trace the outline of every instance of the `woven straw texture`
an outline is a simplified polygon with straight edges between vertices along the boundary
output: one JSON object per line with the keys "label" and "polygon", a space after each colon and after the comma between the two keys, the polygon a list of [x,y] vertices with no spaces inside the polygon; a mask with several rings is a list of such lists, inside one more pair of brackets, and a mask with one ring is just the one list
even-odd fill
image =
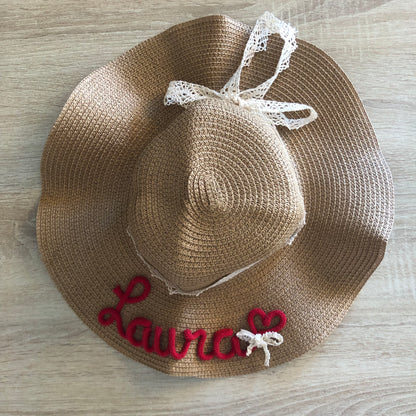
{"label": "woven straw texture", "polygon": [[129,230],[140,253],[160,272],[180,289],[190,291],[206,287],[233,271],[238,270],[266,257],[285,245],[299,227],[305,215],[303,201],[293,164],[282,140],[271,123],[266,123],[264,118],[227,101],[212,99],[196,102],[177,117],[161,134],[154,138],[142,154],[133,176],[132,195],[130,202]]}
{"label": "woven straw texture", "polygon": [[[291,59],[290,67],[280,75],[265,97],[273,100],[306,103],[318,111],[319,119],[297,131],[278,127],[278,135],[254,115],[231,104],[206,101],[186,109],[162,104],[169,81],[184,80],[220,90],[238,66],[251,28],[224,16],[210,16],[180,24],[141,44],[84,79],[71,94],[49,136],[41,162],[42,194],[37,216],[37,235],[42,258],[63,296],[84,322],[109,344],[130,357],[160,371],[179,376],[217,377],[249,373],[264,369],[264,355],[258,350],[248,358],[202,361],[197,357],[195,342],[181,361],[152,354],[120,337],[115,326],[102,327],[96,318],[100,310],[118,303],[112,289],[120,284],[124,289],[133,276],[144,275],[151,281],[152,290],[146,301],[123,308],[123,322],[141,315],[164,329],[175,327],[178,333],[186,329],[206,329],[208,352],[212,334],[220,328],[247,329],[247,313],[254,308],[285,311],[288,321],[282,333],[285,343],[271,350],[271,367],[292,359],[318,344],[339,324],[357,294],[382,259],[393,221],[393,190],[391,176],[359,97],[342,71],[324,52],[301,40]],[[267,255],[265,259],[228,281],[197,296],[170,295],[165,284],[149,275],[126,231],[128,226],[143,255],[180,286],[191,290],[208,284],[229,272]],[[273,74],[283,42],[273,35],[265,52],[258,53],[241,77],[242,90],[258,85]],[[292,244],[281,248],[298,227],[306,211],[306,223]],[[187,211],[196,214],[186,222],[194,227],[181,227],[178,221]],[[202,229],[207,230],[203,238],[197,233]],[[216,244],[220,246],[208,262]]]}

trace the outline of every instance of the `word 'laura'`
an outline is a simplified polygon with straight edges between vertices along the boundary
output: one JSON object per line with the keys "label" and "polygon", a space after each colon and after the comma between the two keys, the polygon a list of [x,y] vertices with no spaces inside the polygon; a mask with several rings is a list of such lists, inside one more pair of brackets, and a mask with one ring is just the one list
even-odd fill
{"label": "word 'laura'", "polygon": [[[183,345],[179,353],[176,348],[176,328],[168,328],[168,346],[163,350],[160,345],[160,339],[163,331],[161,327],[157,326],[153,328],[153,324],[151,320],[141,317],[134,318],[127,326],[125,330],[122,323],[121,312],[125,304],[134,304],[145,300],[150,293],[151,287],[149,280],[142,276],[137,276],[131,280],[124,293],[119,285],[113,291],[120,300],[115,308],[105,308],[100,311],[98,315],[98,320],[102,325],[107,326],[116,321],[118,333],[136,347],[141,347],[150,353],[155,353],[162,357],[166,357],[170,356],[177,360],[184,358],[188,351],[192,341],[198,339],[197,354],[201,360],[210,360],[215,357],[224,360],[231,359],[236,355],[242,357],[246,357],[247,349],[241,349],[239,340],[232,328],[225,328],[217,330],[213,336],[213,350],[207,353],[204,350],[207,334],[204,329],[199,329],[193,332],[189,329],[184,330],[182,334],[184,341]],[[262,334],[268,331],[279,331],[286,325],[286,317],[283,312],[276,310],[266,314],[261,308],[257,308],[250,311],[247,318],[248,323],[253,333],[258,333]],[[278,324],[272,328],[266,329],[257,329],[254,320],[255,315],[260,315],[263,326],[270,326],[272,320],[276,315],[280,318]],[[226,338],[230,338],[231,347],[227,353],[220,352],[220,343]],[[141,284],[143,288],[142,293],[138,296],[130,296],[137,284]],[[142,335],[140,339],[135,338],[136,329],[142,327]],[[154,338],[152,344],[150,344],[150,338],[153,332]]]}

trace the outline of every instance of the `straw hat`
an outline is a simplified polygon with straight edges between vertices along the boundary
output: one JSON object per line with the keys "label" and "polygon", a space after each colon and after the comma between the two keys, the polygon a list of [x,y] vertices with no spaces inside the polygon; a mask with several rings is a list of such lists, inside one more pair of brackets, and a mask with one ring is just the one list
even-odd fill
{"label": "straw hat", "polygon": [[321,342],[341,321],[357,294],[382,259],[393,221],[393,191],[391,175],[359,97],[343,72],[324,52],[304,41],[295,41],[295,29],[266,12],[252,28],[224,16],[210,16],[179,24],[142,43],[85,78],[73,91],[57,120],[46,143],[41,164],[42,193],[37,216],[37,235],[42,258],[57,287],[80,318],[110,345],[131,358],[163,372],[180,376],[216,377],[250,373],[291,360]]}

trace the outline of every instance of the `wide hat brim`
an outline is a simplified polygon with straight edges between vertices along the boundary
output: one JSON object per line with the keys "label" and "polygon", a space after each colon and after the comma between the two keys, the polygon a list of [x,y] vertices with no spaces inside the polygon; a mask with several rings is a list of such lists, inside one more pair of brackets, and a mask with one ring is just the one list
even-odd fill
{"label": "wide hat brim", "polygon": [[[175,328],[178,334],[185,330],[204,329],[208,335],[206,346],[208,352],[213,333],[221,328],[248,329],[247,313],[254,308],[284,311],[288,321],[282,332],[284,344],[271,348],[270,366],[275,366],[303,354],[324,339],[340,322],[363,285],[381,261],[393,223],[393,189],[391,175],[361,101],[345,74],[325,53],[307,42],[299,40],[288,69],[281,73],[265,97],[280,101],[307,103],[318,112],[318,120],[298,130],[278,129],[287,146],[297,168],[306,208],[306,224],[293,243],[230,280],[197,296],[170,295],[165,284],[150,275],[146,266],[141,262],[127,233],[126,209],[128,205],[133,168],[144,147],[184,109],[178,106],[164,107],[163,98],[170,80],[184,80],[219,90],[231,76],[239,64],[250,30],[248,26],[224,16],[209,16],[175,26],[133,48],[112,62],[87,76],[73,91],[57,120],[46,143],[41,164],[42,193],[37,216],[37,234],[40,252],[47,269],[68,303],[86,324],[110,345],[131,358],[163,372],[179,376],[215,377],[245,374],[264,369],[264,353],[255,350],[251,356],[203,361],[197,356],[196,343],[192,343],[186,356],[180,360],[160,356],[133,345],[119,335],[115,324],[104,327],[96,318],[103,308],[115,306],[119,300],[112,290],[119,285],[124,290],[134,276],[146,276],[151,284],[151,292],[145,301],[124,306],[122,318],[126,324],[136,317],[144,317],[163,329]],[[249,67],[244,70],[241,82],[242,90],[257,85],[273,74],[282,45],[278,36],[272,36],[266,51],[257,54]],[[179,351],[182,338],[178,335],[177,343]]]}

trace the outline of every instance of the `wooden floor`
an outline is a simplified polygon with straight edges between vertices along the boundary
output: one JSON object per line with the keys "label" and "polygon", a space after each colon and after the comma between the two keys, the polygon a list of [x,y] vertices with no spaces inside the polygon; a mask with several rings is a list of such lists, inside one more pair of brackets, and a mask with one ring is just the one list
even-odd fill
{"label": "wooden floor", "polygon": [[[416,3],[410,0],[333,1],[329,0],[256,1],[216,0],[203,1],[55,0],[0,0],[0,358],[0,415],[324,415],[416,415],[416,280],[415,275],[416,115]],[[206,380],[172,378],[132,361],[112,349],[85,326],[63,300],[40,261],[35,234],[35,215],[40,192],[40,158],[48,133],[72,89],[87,74],[138,43],[177,23],[204,15],[222,13],[250,24],[266,9],[297,27],[299,38],[310,41],[330,54],[346,72],[362,99],[394,176],[396,199],[396,214],[394,230],[383,262],[362,290],[343,322],[325,342],[307,354],[287,364],[258,374],[228,379]]]}

